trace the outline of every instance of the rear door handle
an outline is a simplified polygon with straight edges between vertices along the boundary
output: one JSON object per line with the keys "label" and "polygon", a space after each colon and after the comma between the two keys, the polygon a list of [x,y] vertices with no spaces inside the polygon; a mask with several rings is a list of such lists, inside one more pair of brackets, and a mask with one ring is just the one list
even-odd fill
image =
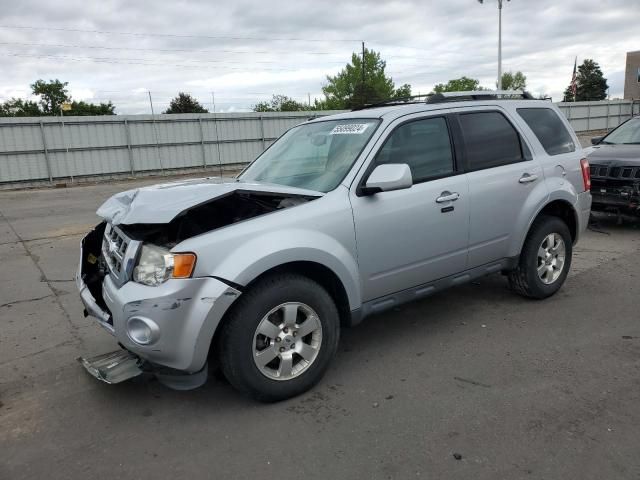
{"label": "rear door handle", "polygon": [[524,184],[533,182],[537,180],[539,175],[533,174],[524,173],[519,180],[519,183]]}
{"label": "rear door handle", "polygon": [[454,192],[445,191],[441,193],[441,194],[436,200],[437,203],[445,203],[451,201],[455,201],[460,197],[460,193]]}

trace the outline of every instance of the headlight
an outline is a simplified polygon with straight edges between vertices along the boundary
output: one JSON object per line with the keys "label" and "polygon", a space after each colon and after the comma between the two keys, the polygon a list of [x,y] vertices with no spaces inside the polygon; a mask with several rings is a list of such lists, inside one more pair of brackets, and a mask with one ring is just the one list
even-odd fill
{"label": "headlight", "polygon": [[133,281],[150,286],[156,286],[162,284],[170,278],[190,278],[195,266],[196,258],[195,254],[191,253],[171,253],[168,249],[151,244],[143,244],[137,266],[133,269]]}

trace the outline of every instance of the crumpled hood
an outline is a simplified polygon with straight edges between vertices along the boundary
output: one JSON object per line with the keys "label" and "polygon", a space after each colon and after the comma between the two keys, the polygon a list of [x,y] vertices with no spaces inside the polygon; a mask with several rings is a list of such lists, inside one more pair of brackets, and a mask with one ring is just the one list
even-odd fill
{"label": "crumpled hood", "polygon": [[99,207],[96,214],[113,225],[124,224],[161,224],[168,223],[185,210],[237,191],[245,191],[269,193],[314,196],[318,197],[324,195],[320,192],[281,185],[245,182],[217,177],[209,177],[179,181],[134,189],[115,194]]}
{"label": "crumpled hood", "polygon": [[610,145],[603,144],[592,147],[588,153],[587,158],[590,163],[602,165],[618,166],[636,166],[640,165],[640,145]]}

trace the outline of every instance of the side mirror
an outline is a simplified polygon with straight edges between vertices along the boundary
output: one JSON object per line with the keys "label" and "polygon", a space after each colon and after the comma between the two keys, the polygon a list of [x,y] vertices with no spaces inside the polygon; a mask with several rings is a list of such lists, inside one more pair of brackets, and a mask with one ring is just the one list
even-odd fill
{"label": "side mirror", "polygon": [[597,136],[591,138],[591,144],[593,145],[597,145],[603,140],[604,136]]}
{"label": "side mirror", "polygon": [[367,179],[365,186],[362,190],[362,193],[367,194],[404,189],[410,188],[413,184],[410,167],[406,164],[383,164],[376,167]]}

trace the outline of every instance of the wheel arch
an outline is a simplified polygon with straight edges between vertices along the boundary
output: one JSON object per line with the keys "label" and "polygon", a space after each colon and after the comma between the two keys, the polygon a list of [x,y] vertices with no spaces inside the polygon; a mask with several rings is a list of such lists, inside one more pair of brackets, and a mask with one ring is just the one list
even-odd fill
{"label": "wheel arch", "polygon": [[[304,260],[306,261],[293,261],[275,266],[264,271],[247,284],[241,287],[244,292],[260,281],[270,276],[285,273],[293,273],[308,278],[317,282],[327,291],[334,301],[339,313],[341,326],[350,326],[355,323],[353,318],[347,291],[341,279],[335,272],[325,265],[317,262]],[[212,338],[209,349],[209,357],[219,349],[217,345],[229,317],[229,312],[236,307],[235,302],[224,315],[217,327]]]}
{"label": "wheel arch", "polygon": [[523,247],[527,237],[536,219],[543,215],[558,217],[563,220],[569,229],[573,244],[577,241],[578,237],[579,221],[577,212],[573,205],[566,199],[561,198],[551,200],[542,205],[531,218],[529,222],[526,230],[519,240],[518,249],[516,254],[519,255]]}

